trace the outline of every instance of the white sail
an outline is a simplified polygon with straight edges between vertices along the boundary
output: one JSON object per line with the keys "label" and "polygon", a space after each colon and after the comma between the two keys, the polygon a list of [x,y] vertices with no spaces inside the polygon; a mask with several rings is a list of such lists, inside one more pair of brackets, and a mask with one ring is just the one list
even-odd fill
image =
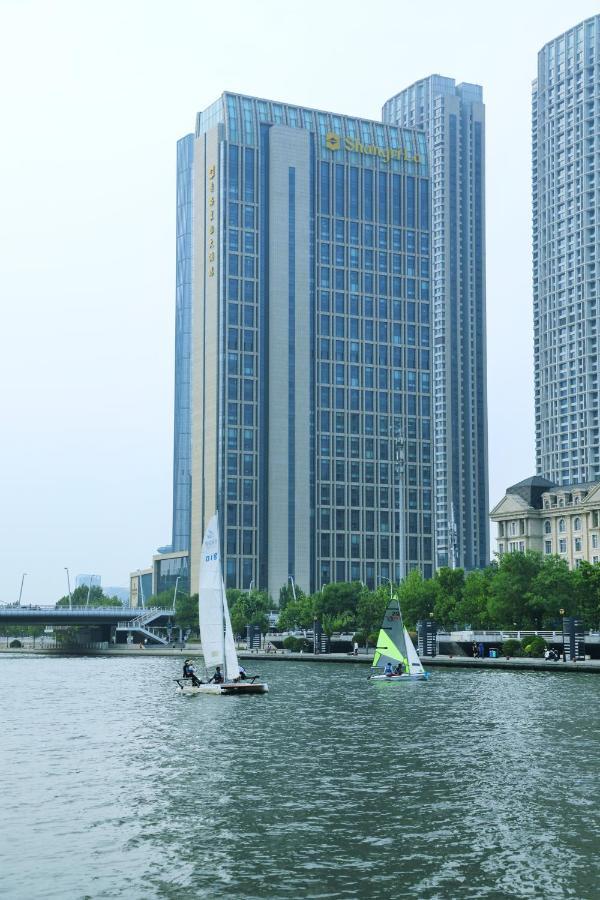
{"label": "white sail", "polygon": [[406,646],[406,650],[409,667],[409,672],[411,675],[424,673],[424,669],[410,637],[405,627],[404,628],[404,637]]}
{"label": "white sail", "polygon": [[209,522],[205,534],[201,552],[199,586],[199,621],[201,644],[206,667],[224,666],[224,674],[227,679],[237,678],[239,674],[239,666],[233,638],[222,573],[218,518],[216,513]]}

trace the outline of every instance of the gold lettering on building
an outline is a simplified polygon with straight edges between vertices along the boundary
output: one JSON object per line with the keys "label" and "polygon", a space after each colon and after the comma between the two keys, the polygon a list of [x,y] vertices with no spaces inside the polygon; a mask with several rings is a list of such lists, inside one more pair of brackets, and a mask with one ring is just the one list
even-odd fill
{"label": "gold lettering on building", "polygon": [[330,151],[335,152],[341,149],[358,153],[362,155],[375,156],[382,160],[386,164],[393,160],[408,162],[421,163],[422,159],[419,153],[411,154],[407,149],[388,147],[379,147],[373,144],[363,144],[360,140],[349,137],[344,137],[343,142],[340,135],[332,132],[328,132],[325,137],[325,145]]}
{"label": "gold lettering on building", "polygon": [[[208,271],[208,277],[214,277],[215,273],[215,268],[214,263],[216,259],[216,251],[217,247],[216,242],[214,225],[210,224],[208,229],[207,248]],[[214,222],[215,214],[214,209],[215,203],[215,199],[214,195],[215,191],[216,165],[213,164],[208,167],[208,194],[210,195],[208,199],[208,218],[210,223]]]}

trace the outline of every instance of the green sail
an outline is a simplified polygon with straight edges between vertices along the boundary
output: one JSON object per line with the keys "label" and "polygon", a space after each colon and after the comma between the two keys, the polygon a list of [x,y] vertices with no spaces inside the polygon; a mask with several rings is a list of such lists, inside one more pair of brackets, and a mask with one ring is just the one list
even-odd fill
{"label": "green sail", "polygon": [[395,665],[400,662],[409,670],[403,624],[398,598],[394,595],[390,600],[386,609],[381,629],[379,634],[372,666],[378,668],[383,667],[389,662]]}

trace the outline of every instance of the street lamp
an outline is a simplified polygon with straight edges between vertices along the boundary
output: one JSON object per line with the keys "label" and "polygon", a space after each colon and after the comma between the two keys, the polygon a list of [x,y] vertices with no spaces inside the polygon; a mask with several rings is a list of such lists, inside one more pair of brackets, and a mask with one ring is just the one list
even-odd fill
{"label": "street lamp", "polygon": [[64,567],[65,570],[67,574],[68,593],[69,599],[69,608],[72,609],[72,598],[70,584],[70,580],[69,571],[68,567]]}
{"label": "street lamp", "polygon": [[90,599],[92,583],[93,578],[98,576],[91,574],[90,575],[88,588],[88,592],[86,602],[86,608],[88,608]]}
{"label": "street lamp", "polygon": [[562,636],[563,662],[566,663],[565,639],[564,622],[564,616],[565,612],[564,608],[560,608],[559,612],[561,616],[562,632]]}
{"label": "street lamp", "polygon": [[295,587],[294,576],[292,575],[288,575],[288,580],[291,582],[292,590],[294,601],[296,601],[296,592]]}
{"label": "street lamp", "polygon": [[254,580],[255,579],[251,578],[248,591],[250,593],[252,592],[254,584]]}
{"label": "street lamp", "polygon": [[176,599],[177,595],[178,583],[180,579],[180,576],[177,576],[176,579],[174,592],[173,605],[173,611],[175,611],[176,607]]}
{"label": "street lamp", "polygon": [[21,604],[21,600],[23,589],[24,580],[27,574],[28,573],[23,573],[21,583],[19,595],[18,606],[22,605]]}
{"label": "street lamp", "polygon": [[390,600],[393,600],[393,583],[391,579],[382,576],[381,579],[384,583],[385,582],[389,583],[390,587]]}

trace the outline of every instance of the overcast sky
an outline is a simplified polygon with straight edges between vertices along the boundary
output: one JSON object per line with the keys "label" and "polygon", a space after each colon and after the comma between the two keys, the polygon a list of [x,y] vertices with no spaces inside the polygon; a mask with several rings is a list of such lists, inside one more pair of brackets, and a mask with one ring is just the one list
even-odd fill
{"label": "overcast sky", "polygon": [[545,0],[501,4],[432,0],[425,4],[395,0],[301,0],[231,0],[227,2],[124,0],[0,0],[0,78],[2,86],[0,162],[0,253],[2,432],[0,447],[0,602],[14,602],[25,571],[24,603],[52,603],[67,590],[65,571],[101,573],[104,585],[127,585],[130,570],[147,565],[156,547],[170,542],[171,512],[175,246],[175,140],[194,129],[195,113],[212,102],[225,89],[364,117],[379,118],[382,102],[419,78],[435,73],[483,85],[487,114],[487,266],[488,380],[491,505],[498,501],[506,487],[534,472],[530,239],[530,92],[541,45],[598,10],[593,2]]}

